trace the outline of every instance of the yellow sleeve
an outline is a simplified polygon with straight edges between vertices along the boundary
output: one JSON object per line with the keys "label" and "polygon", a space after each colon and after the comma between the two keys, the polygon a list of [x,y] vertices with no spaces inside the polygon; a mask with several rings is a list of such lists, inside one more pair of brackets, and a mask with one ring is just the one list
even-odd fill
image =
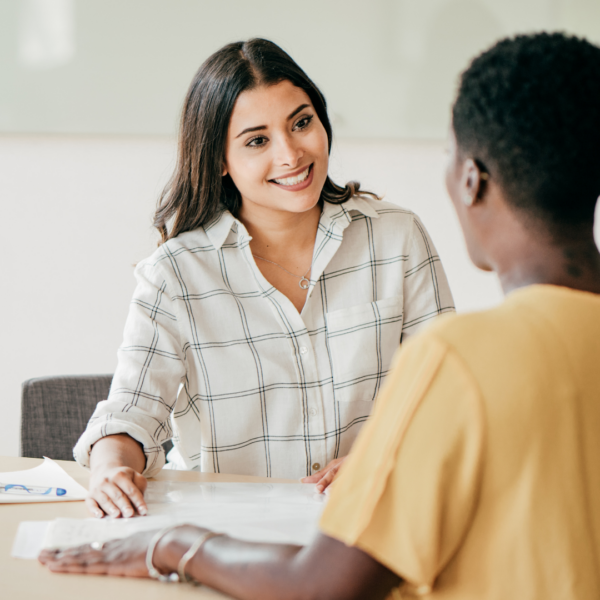
{"label": "yellow sleeve", "polygon": [[325,534],[363,550],[417,588],[432,587],[437,576],[459,547],[471,523],[478,496],[484,437],[484,417],[478,388],[462,360],[443,342],[432,335],[426,334],[408,343],[399,353],[382,391],[373,414],[356,441],[349,457],[332,487],[331,494],[320,523],[320,528]]}

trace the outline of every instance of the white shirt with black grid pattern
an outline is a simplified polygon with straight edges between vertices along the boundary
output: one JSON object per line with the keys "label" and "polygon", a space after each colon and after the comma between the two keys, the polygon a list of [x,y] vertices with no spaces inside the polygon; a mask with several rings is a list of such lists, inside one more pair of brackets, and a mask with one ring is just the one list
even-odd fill
{"label": "white shirt with black grid pattern", "polygon": [[453,301],[442,265],[424,226],[412,212],[382,201],[356,197],[341,205],[324,204],[315,243],[310,287],[305,305],[300,315],[290,300],[265,280],[252,257],[249,233],[227,210],[214,223],[171,239],[136,267],[137,284],[126,325],[117,368],[108,399],[99,404],[74,450],[76,460],[88,467],[90,446],[103,436],[125,432],[142,444],[148,461],[144,474],[150,477],[163,467],[165,460],[161,443],[172,437],[185,465],[202,471],[296,478],[313,473],[332,459],[346,455],[371,410],[398,344],[439,314],[453,311]]}

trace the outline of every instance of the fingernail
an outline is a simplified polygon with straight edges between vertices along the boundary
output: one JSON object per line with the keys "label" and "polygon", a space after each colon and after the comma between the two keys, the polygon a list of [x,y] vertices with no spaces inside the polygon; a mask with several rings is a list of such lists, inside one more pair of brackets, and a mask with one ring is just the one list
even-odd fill
{"label": "fingernail", "polygon": [[104,513],[100,511],[96,511],[95,513],[95,517],[99,519],[103,518],[104,514]]}
{"label": "fingernail", "polygon": [[129,518],[133,516],[133,510],[128,508],[129,509],[124,509],[123,512],[124,517]]}
{"label": "fingernail", "polygon": [[139,514],[143,516],[146,516],[147,514],[147,509],[144,507],[139,507],[138,510]]}

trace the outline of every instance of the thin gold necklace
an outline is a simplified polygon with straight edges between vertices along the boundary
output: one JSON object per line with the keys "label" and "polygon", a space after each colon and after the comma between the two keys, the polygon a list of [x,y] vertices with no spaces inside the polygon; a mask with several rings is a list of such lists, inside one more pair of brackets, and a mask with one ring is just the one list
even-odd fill
{"label": "thin gold necklace", "polygon": [[306,276],[310,271],[312,267],[312,264],[303,276],[299,276],[293,273],[286,269],[282,266],[277,263],[253,254],[253,257],[269,263],[274,265],[278,267],[294,277],[301,280],[299,282],[299,287],[304,290],[308,289],[310,285],[310,280]]}

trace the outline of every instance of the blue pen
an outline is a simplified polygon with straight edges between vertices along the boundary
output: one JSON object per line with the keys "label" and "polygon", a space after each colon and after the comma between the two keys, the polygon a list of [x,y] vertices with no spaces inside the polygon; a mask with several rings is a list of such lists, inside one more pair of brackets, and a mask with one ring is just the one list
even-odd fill
{"label": "blue pen", "polygon": [[34,486],[27,486],[19,484],[4,484],[0,483],[0,493],[19,495],[29,495],[52,496],[54,495],[59,496],[63,496],[67,493],[65,489],[61,488]]}

